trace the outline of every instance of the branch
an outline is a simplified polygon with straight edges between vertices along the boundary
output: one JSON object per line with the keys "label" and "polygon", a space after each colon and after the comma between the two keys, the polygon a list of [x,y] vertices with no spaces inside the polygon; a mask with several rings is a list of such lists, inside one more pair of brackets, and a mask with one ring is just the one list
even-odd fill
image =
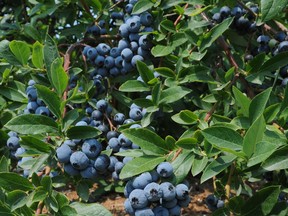
{"label": "branch", "polygon": [[35,215],[39,215],[42,214],[42,210],[44,206],[43,200],[42,202],[41,200],[38,204],[37,209]]}
{"label": "branch", "polygon": [[231,165],[229,174],[227,184],[225,186],[226,194],[225,192],[226,196],[225,201],[227,203],[229,200],[231,188],[231,183],[235,168],[235,164],[233,162]]}
{"label": "branch", "polygon": [[[174,23],[174,26],[176,26],[180,21],[183,16],[183,14],[180,14],[177,18]],[[189,5],[187,2],[185,6],[184,5],[184,9],[185,11],[188,7]]]}
{"label": "branch", "polygon": [[80,0],[81,3],[85,11],[92,17],[93,17],[93,16],[89,8],[89,7],[84,0]]}
{"label": "branch", "polygon": [[204,119],[205,122],[208,122],[210,119],[212,115],[216,109],[218,105],[218,103],[215,103],[211,109],[209,110]]}

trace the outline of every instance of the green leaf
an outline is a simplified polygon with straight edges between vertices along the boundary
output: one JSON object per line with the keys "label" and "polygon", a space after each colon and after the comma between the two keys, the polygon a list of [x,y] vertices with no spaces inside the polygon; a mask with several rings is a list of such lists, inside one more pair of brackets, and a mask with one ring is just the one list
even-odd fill
{"label": "green leaf", "polygon": [[243,152],[250,158],[255,151],[256,149],[256,144],[261,141],[264,135],[264,133],[266,129],[266,124],[263,115],[261,115],[256,119],[246,133],[244,137],[243,146]]}
{"label": "green leaf", "polygon": [[17,66],[21,64],[21,62],[19,62],[19,61],[11,51],[9,46],[10,42],[7,40],[5,39],[0,41],[0,58],[2,58],[6,60],[6,61],[12,65],[17,65]]}
{"label": "green leaf", "polygon": [[232,155],[227,155],[219,157],[217,159],[212,161],[204,170],[200,180],[201,184],[211,178],[215,176],[224,170],[228,167],[229,167],[232,162],[236,159],[236,156]]}
{"label": "green leaf", "polygon": [[148,84],[149,81],[155,78],[154,77],[153,71],[151,71],[145,63],[140,61],[137,61],[136,64],[137,69],[141,77],[146,84]]}
{"label": "green leaf", "polygon": [[41,180],[41,185],[45,191],[49,194],[53,193],[52,192],[52,181],[50,177],[51,176],[44,176]]}
{"label": "green leaf", "polygon": [[49,208],[51,208],[54,212],[58,212],[59,208],[57,200],[51,195],[49,195],[45,200]]}
{"label": "green leaf", "polygon": [[140,81],[136,80],[128,80],[119,87],[119,90],[123,92],[145,92],[150,90],[150,88],[144,83]]}
{"label": "green leaf", "polygon": [[264,113],[265,108],[270,96],[272,89],[272,87],[270,87],[253,98],[253,99],[250,104],[249,109],[249,116],[251,123],[253,122],[260,116]]}
{"label": "green leaf", "polygon": [[99,204],[95,203],[91,204],[87,204],[78,202],[75,202],[69,205],[76,210],[78,216],[88,216],[86,215],[93,216],[112,216],[112,215],[106,208]]}
{"label": "green leaf", "polygon": [[68,84],[68,76],[63,67],[63,61],[61,58],[57,58],[52,62],[51,66],[50,73],[52,84],[56,90],[59,96],[61,96],[66,89]]}
{"label": "green leaf", "polygon": [[262,141],[256,144],[256,149],[254,153],[250,159],[249,160],[247,164],[248,167],[250,167],[262,162],[266,160],[269,156],[273,154],[273,152],[277,149],[278,145],[274,143],[270,142]]}
{"label": "green leaf", "polygon": [[37,156],[36,160],[32,160],[35,162],[32,165],[30,170],[29,171],[29,176],[30,178],[33,174],[34,173],[38,172],[43,166],[44,168],[45,163],[48,159],[51,153],[49,154],[41,154],[38,158]]}
{"label": "green leaf", "polygon": [[203,39],[201,43],[200,49],[200,53],[201,52],[212,45],[212,43],[216,40],[221,36],[223,35],[223,34],[229,27],[233,21],[233,18],[228,18],[224,20],[224,21],[217,25],[212,28],[209,32],[205,34]]}
{"label": "green leaf", "polygon": [[264,63],[266,54],[262,52],[262,53],[259,54],[252,59],[247,65],[247,71],[251,73],[255,73],[258,72],[258,71],[263,64]]}
{"label": "green leaf", "polygon": [[175,175],[177,184],[181,182],[185,179],[191,168],[194,160],[194,153],[190,151],[188,152],[184,152],[177,156],[177,158],[171,163],[173,167],[173,172]]}
{"label": "green leaf", "polygon": [[81,181],[81,182],[77,184],[77,188],[76,188],[78,196],[84,201],[87,202],[89,198],[89,186],[85,181]]}
{"label": "green leaf", "polygon": [[37,41],[33,44],[32,51],[33,49],[32,54],[32,62],[35,67],[39,68],[43,68],[44,53],[43,52],[43,45]]}
{"label": "green leaf", "polygon": [[143,12],[148,10],[153,7],[154,3],[152,1],[148,0],[140,0],[138,1],[137,1],[133,8],[132,13],[133,14],[139,14],[143,13]]}
{"label": "green leaf", "polygon": [[45,142],[35,137],[31,136],[21,136],[21,146],[25,147],[25,149],[30,150],[37,151],[41,153],[50,153],[51,151],[51,146]]}
{"label": "green leaf", "polygon": [[52,38],[52,37],[47,34],[45,40],[44,49],[44,59],[45,65],[47,69],[47,75],[50,82],[52,83],[51,72],[51,67],[52,63],[55,59],[60,57],[59,52],[58,54],[58,49],[56,44]]}
{"label": "green leaf", "polygon": [[192,66],[184,69],[179,72],[177,76],[177,80],[180,80],[179,83],[196,82],[215,83],[217,83],[213,77],[211,77],[210,72],[210,68],[196,65],[197,66]]}
{"label": "green leaf", "polygon": [[174,48],[174,47],[167,45],[168,46],[161,45],[157,44],[159,45],[154,46],[151,51],[152,55],[155,57],[159,57],[166,56],[173,52]]}
{"label": "green leaf", "polygon": [[20,190],[25,191],[29,191],[34,189],[34,188],[31,182],[27,179],[15,173],[5,172],[1,172],[0,175],[0,183],[1,187],[8,191]]}
{"label": "green leaf", "polygon": [[288,156],[287,158],[288,152],[288,148],[286,147],[284,148],[282,148],[276,151],[263,162],[262,167],[266,170],[271,171],[276,170],[287,169],[288,167]]}
{"label": "green leaf", "polygon": [[48,193],[41,188],[41,189],[37,190],[34,194],[32,200],[33,202],[37,202],[42,201],[48,196]]}
{"label": "green leaf", "polygon": [[181,112],[174,115],[171,117],[173,121],[174,121],[179,124],[188,125],[195,124],[198,118],[198,116],[191,111],[189,110],[181,110],[183,111],[179,111]]}
{"label": "green leaf", "polygon": [[11,211],[14,211],[19,208],[23,207],[27,203],[28,199],[27,200],[27,195],[24,191],[18,190],[13,190],[7,194],[7,203],[10,205]]}
{"label": "green leaf", "polygon": [[184,138],[186,137],[178,139],[176,143],[175,144],[175,145],[184,149],[191,150],[191,149],[195,148],[196,145],[194,144],[197,144],[197,140],[196,138],[188,137]]}
{"label": "green leaf", "polygon": [[9,45],[10,49],[17,59],[22,65],[26,65],[31,54],[31,52],[30,48],[28,44],[22,41],[17,41],[15,40],[9,43]]}
{"label": "green leaf", "polygon": [[20,134],[39,134],[44,133],[57,132],[58,128],[58,126],[56,122],[47,116],[30,114],[22,114],[24,115],[17,116],[12,119],[8,122],[6,123],[5,127]]}
{"label": "green leaf", "polygon": [[90,126],[73,126],[67,130],[67,136],[71,139],[83,139],[94,138],[100,135],[102,132],[98,129],[94,127]]}
{"label": "green leaf", "polygon": [[176,33],[176,30],[174,24],[171,20],[166,19],[164,20],[160,23],[161,28],[162,28],[170,32],[172,32]]}
{"label": "green leaf", "polygon": [[267,187],[266,187],[256,192],[253,197],[250,198],[246,201],[241,210],[241,215],[244,216],[258,215],[260,216],[269,215],[274,206],[277,202],[279,193],[280,193],[280,186],[276,186],[275,185]]}
{"label": "green leaf", "polygon": [[187,42],[188,40],[188,39],[185,34],[186,33],[180,32],[176,32],[178,33],[173,34],[171,38],[172,43],[171,46],[175,48]]}
{"label": "green leaf", "polygon": [[262,22],[264,22],[268,21],[272,19],[276,16],[280,14],[283,9],[287,6],[288,2],[288,0],[261,0],[261,14],[262,14],[261,18]]}
{"label": "green leaf", "polygon": [[205,129],[201,131],[202,134],[208,142],[220,149],[230,152],[229,150],[237,151],[242,150],[243,140],[242,136],[240,134],[229,128],[223,127],[211,127]]}
{"label": "green leaf", "polygon": [[162,91],[160,99],[159,104],[166,103],[164,104],[172,103],[181,99],[186,95],[190,93],[191,91],[190,89],[180,86],[174,86],[176,87],[171,87]]}
{"label": "green leaf", "polygon": [[122,169],[120,175],[120,179],[126,179],[142,173],[148,171],[153,170],[157,165],[165,160],[165,157],[154,156],[152,155],[143,155],[143,156],[136,158],[135,158],[127,163],[125,165]]}
{"label": "green leaf", "polygon": [[195,176],[202,172],[206,166],[208,162],[208,157],[202,156],[204,157],[199,158],[201,157],[195,157],[192,165],[192,169],[191,171],[193,176]]}
{"label": "green leaf", "polygon": [[170,77],[174,78],[176,75],[174,71],[167,67],[158,67],[160,68],[156,68],[155,71],[157,71],[161,76],[166,77]]}
{"label": "green leaf", "polygon": [[160,98],[162,89],[161,88],[161,83],[158,83],[153,87],[152,92],[152,102],[156,105],[158,105]]}
{"label": "green leaf", "polygon": [[236,214],[236,215],[240,215],[241,211],[241,209],[245,203],[245,200],[240,196],[234,196],[236,197],[231,197],[233,198],[229,199],[229,201],[228,205],[232,212]]}
{"label": "green leaf", "polygon": [[8,99],[13,101],[22,102],[27,99],[26,98],[24,94],[17,89],[13,87],[7,86],[0,86],[0,94],[7,98]]}
{"label": "green leaf", "polygon": [[38,97],[42,99],[48,107],[49,109],[58,119],[61,118],[61,109],[60,111],[61,102],[59,98],[56,93],[52,91],[48,88],[45,86],[36,84],[35,86],[37,90]]}
{"label": "green leaf", "polygon": [[72,207],[68,205],[64,205],[66,206],[62,206],[60,210],[61,211],[61,215],[64,216],[76,216],[78,215],[76,210]]}
{"label": "green leaf", "polygon": [[234,96],[235,96],[236,104],[240,106],[241,108],[241,110],[244,116],[247,117],[249,116],[249,108],[251,100],[246,96],[238,89],[237,89],[234,85],[233,88],[232,88]]}
{"label": "green leaf", "polygon": [[286,65],[287,65],[288,52],[282,52],[268,59],[260,68],[258,73],[269,72],[271,73],[272,72]]}
{"label": "green leaf", "polygon": [[265,109],[264,114],[264,115],[266,122],[270,123],[271,122],[274,120],[275,120],[276,117],[280,111],[281,107],[281,104],[280,103],[276,103],[274,104],[273,104]]}
{"label": "green leaf", "polygon": [[143,128],[132,128],[130,129],[126,129],[122,131],[123,134],[134,143],[141,147],[142,150],[146,150],[150,152],[151,154],[162,155],[168,153],[168,148],[166,145],[165,141],[159,136],[155,133],[150,130]]}
{"label": "green leaf", "polygon": [[288,215],[288,211],[287,204],[285,201],[280,201],[282,202],[277,202],[274,206],[272,210],[269,215],[274,216],[286,216]]}
{"label": "green leaf", "polygon": [[60,193],[57,193],[57,195],[55,197],[58,203],[60,208],[63,208],[61,207],[65,206],[69,205],[69,201],[70,202],[67,196],[66,197],[64,193],[63,195],[60,191]]}
{"label": "green leaf", "polygon": [[0,172],[9,172],[9,164],[10,164],[7,158],[3,155],[0,160]]}
{"label": "green leaf", "polygon": [[63,119],[63,130],[66,131],[73,123],[74,122],[78,119],[79,115],[78,111],[75,109],[73,109],[66,113],[65,117]]}

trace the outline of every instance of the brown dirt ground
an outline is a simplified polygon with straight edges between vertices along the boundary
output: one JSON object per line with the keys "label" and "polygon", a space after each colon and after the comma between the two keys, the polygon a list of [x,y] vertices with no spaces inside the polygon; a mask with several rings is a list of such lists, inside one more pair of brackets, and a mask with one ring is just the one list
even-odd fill
{"label": "brown dirt ground", "polygon": [[[211,213],[204,203],[205,198],[211,193],[213,193],[213,186],[212,181],[208,181],[202,184],[199,183],[199,179],[195,178],[191,178],[190,180],[189,178],[190,188],[190,192],[191,202],[188,207],[183,209],[182,211],[182,215],[185,216],[192,216],[211,215]],[[113,192],[102,197],[101,199],[98,203],[102,205],[106,208],[115,216],[129,216],[125,212],[123,204],[125,200],[125,197],[118,193]],[[66,193],[65,193],[71,201],[76,199],[77,201],[78,197],[75,191],[66,191]]]}

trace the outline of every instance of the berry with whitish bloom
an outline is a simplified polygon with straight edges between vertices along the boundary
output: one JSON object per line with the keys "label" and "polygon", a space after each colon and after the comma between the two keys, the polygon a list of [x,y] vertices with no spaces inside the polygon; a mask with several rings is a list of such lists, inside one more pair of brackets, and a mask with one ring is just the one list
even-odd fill
{"label": "berry with whitish bloom", "polygon": [[158,174],[162,177],[168,178],[169,177],[173,174],[173,168],[171,164],[172,163],[166,162],[161,162],[157,167],[156,169]]}
{"label": "berry with whitish bloom", "polygon": [[144,191],[141,189],[135,189],[130,193],[129,198],[129,200],[131,204],[132,207],[136,209],[141,209],[147,207],[148,203],[148,200],[146,196],[145,195]]}
{"label": "berry with whitish bloom", "polygon": [[89,179],[93,179],[97,178],[97,173],[96,169],[92,166],[88,166],[88,167],[81,171],[80,172],[80,173],[83,179],[84,178]]}
{"label": "berry with whitish bloom", "polygon": [[75,169],[70,163],[66,163],[65,165],[64,163],[64,170],[67,174],[71,176],[75,176],[80,175],[80,174],[79,170]]}
{"label": "berry with whitish bloom", "polygon": [[174,207],[169,209],[169,215],[172,216],[180,216],[181,214],[181,207],[177,205],[175,206]]}
{"label": "berry with whitish bloom", "polygon": [[122,113],[117,113],[116,115],[115,113],[114,119],[113,119],[116,124],[118,125],[122,125],[125,120],[125,115]]}
{"label": "berry with whitish bloom", "polygon": [[152,177],[150,173],[149,172],[145,172],[141,174],[133,179],[133,183],[132,183],[134,188],[140,189],[144,189],[146,185],[147,185],[152,182]]}
{"label": "berry with whitish bloom", "polygon": [[131,109],[130,109],[129,113],[129,117],[135,121],[141,120],[143,116],[142,113],[143,112],[139,109],[137,108],[133,108]]}
{"label": "berry with whitish bloom", "polygon": [[106,171],[108,168],[110,164],[110,160],[109,156],[105,154],[102,154],[98,156],[95,161],[94,166],[96,169],[97,170],[101,171],[102,172]]}
{"label": "berry with whitish bloom", "polygon": [[107,169],[111,172],[115,171],[115,165],[118,161],[118,159],[114,156],[110,156],[109,159],[110,160],[109,165]]}
{"label": "berry with whitish bloom", "polygon": [[19,142],[19,138],[15,136],[13,136],[9,138],[6,143],[7,147],[12,150],[17,150],[20,146]]}
{"label": "berry with whitish bloom", "polygon": [[43,106],[40,106],[36,109],[35,114],[39,115],[43,115],[48,116],[50,115],[50,113],[49,109]]}
{"label": "berry with whitish bloom", "polygon": [[82,147],[83,154],[84,153],[86,154],[88,158],[95,158],[99,155],[102,150],[102,146],[100,142],[98,140],[94,139],[87,139],[83,142]]}
{"label": "berry with whitish bloom", "polygon": [[84,153],[80,151],[77,151],[73,153],[72,154],[70,158],[70,162],[72,166],[76,169],[81,170],[85,169],[88,165],[89,164],[89,160],[85,153]]}
{"label": "berry with whitish bloom", "polygon": [[129,200],[130,199],[126,199],[124,203],[124,208],[126,212],[130,215],[135,215],[135,210],[132,206]]}
{"label": "berry with whitish bloom", "polygon": [[122,162],[118,161],[119,162],[116,162],[115,167],[115,171],[117,174],[121,174],[120,173],[125,164]]}
{"label": "berry with whitish bloom", "polygon": [[70,161],[70,157],[72,153],[72,151],[70,147],[66,144],[62,144],[58,149],[57,147],[56,154],[59,162],[64,163],[68,163]]}
{"label": "berry with whitish bloom", "polygon": [[153,202],[156,201],[160,200],[160,197],[161,199],[163,194],[161,190],[160,191],[160,186],[159,184],[155,182],[150,182],[152,183],[147,184],[144,189],[145,194],[148,200]]}
{"label": "berry with whitish bloom", "polygon": [[180,184],[176,185],[176,196],[178,200],[183,200],[187,197],[189,196],[189,191],[188,187],[184,184]]}
{"label": "berry with whitish bloom", "polygon": [[121,146],[120,142],[119,142],[118,138],[114,137],[113,137],[108,141],[108,145],[113,151],[114,152],[118,152]]}
{"label": "berry with whitish bloom", "polygon": [[160,184],[160,190],[161,190],[163,195],[163,199],[166,201],[170,201],[174,199],[176,196],[176,190],[174,186],[169,182],[164,182]]}
{"label": "berry with whitish bloom", "polygon": [[117,139],[118,139],[119,144],[123,147],[128,147],[132,145],[132,141],[127,138],[124,134],[120,134]]}
{"label": "berry with whitish bloom", "polygon": [[147,207],[146,208],[138,209],[136,209],[135,214],[135,216],[154,216],[154,214],[152,210],[153,209],[151,209]]}
{"label": "berry with whitish bloom", "polygon": [[151,210],[153,211],[153,212],[155,216],[169,216],[169,212],[168,209],[162,206],[157,206]]}
{"label": "berry with whitish bloom", "polygon": [[96,105],[97,109],[103,112],[107,109],[108,105],[108,102],[106,100],[102,99],[98,101],[97,101]]}

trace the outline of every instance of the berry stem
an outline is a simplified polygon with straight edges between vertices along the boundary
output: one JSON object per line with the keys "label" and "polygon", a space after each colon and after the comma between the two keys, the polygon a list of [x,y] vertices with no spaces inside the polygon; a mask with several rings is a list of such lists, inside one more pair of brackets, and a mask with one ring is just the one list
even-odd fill
{"label": "berry stem", "polygon": [[[183,14],[180,14],[177,18],[174,23],[175,28],[180,21],[183,16]],[[184,7],[184,11],[185,10],[188,8],[189,4],[187,2]]]}
{"label": "berry stem", "polygon": [[208,122],[215,111],[218,105],[218,103],[215,103],[212,107],[207,113],[204,119],[205,122]]}

